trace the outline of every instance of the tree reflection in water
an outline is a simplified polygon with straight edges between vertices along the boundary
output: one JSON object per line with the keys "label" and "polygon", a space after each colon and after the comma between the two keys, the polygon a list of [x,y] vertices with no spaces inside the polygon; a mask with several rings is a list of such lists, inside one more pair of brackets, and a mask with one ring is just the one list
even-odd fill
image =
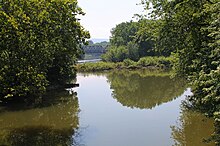
{"label": "tree reflection in water", "polygon": [[80,144],[79,119],[78,115],[79,109],[78,100],[76,95],[70,95],[65,92],[59,92],[57,93],[51,93],[47,95],[44,99],[41,104],[27,105],[19,105],[7,106],[1,107],[0,118],[0,145],[13,146],[24,146],[28,145],[39,146],[54,146],[58,145],[67,146],[79,146]]}
{"label": "tree reflection in water", "polygon": [[183,93],[186,88],[186,85],[183,79],[171,79],[168,73],[161,73],[150,72],[146,73],[146,71],[121,71],[119,72],[112,72],[107,75],[108,80],[110,83],[111,87],[113,90],[113,98],[114,98],[124,106],[126,106],[132,108],[147,109],[151,109],[163,103],[165,103],[171,101]]}
{"label": "tree reflection in water", "polygon": [[182,111],[179,119],[177,123],[177,126],[171,126],[172,132],[172,137],[176,143],[173,145],[178,146],[213,146],[216,145],[212,142],[204,142],[210,138],[214,130],[214,123],[213,119],[210,119],[206,117],[200,113],[187,109],[186,110],[183,106],[181,109]]}

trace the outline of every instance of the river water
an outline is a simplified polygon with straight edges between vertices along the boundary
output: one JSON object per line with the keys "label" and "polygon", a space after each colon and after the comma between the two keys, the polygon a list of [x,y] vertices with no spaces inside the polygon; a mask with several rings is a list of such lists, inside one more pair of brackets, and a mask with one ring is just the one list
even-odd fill
{"label": "river water", "polygon": [[172,79],[165,73],[153,73],[146,71],[120,71],[116,72],[109,72],[97,74],[82,74],[80,72],[77,76],[77,82],[81,85],[73,90],[78,93],[71,95],[66,92],[62,91],[54,93],[50,93],[38,102],[42,104],[29,105],[19,104],[0,107],[0,145],[13,146],[61,146],[139,146],[170,146],[174,145],[187,146],[213,146],[213,143],[203,143],[204,139],[208,139],[214,130],[213,124],[213,120],[209,119],[198,113],[190,111],[184,108],[183,102],[187,96],[192,94],[190,90],[186,85],[182,79]]}

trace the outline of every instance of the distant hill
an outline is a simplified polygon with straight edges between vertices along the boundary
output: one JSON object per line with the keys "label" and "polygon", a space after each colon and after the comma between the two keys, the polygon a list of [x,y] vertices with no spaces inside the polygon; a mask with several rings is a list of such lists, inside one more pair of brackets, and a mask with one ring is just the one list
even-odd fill
{"label": "distant hill", "polygon": [[105,42],[103,41],[109,42],[109,39],[103,39],[91,38],[93,39],[89,39],[91,40],[95,43],[96,43]]}

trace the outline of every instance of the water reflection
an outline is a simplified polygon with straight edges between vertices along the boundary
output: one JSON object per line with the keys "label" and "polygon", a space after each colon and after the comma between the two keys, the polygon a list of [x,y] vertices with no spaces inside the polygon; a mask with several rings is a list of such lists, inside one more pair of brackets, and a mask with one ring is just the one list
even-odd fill
{"label": "water reflection", "polygon": [[122,71],[118,72],[112,72],[107,75],[108,80],[110,83],[111,87],[113,90],[113,98],[114,98],[124,106],[130,107],[132,108],[147,109],[151,109],[163,103],[165,103],[171,101],[183,93],[184,89],[186,88],[185,85],[184,81],[180,79],[171,79],[169,75],[166,73],[154,74],[156,73],[149,73],[138,71],[140,72],[134,71],[136,72],[128,71]]}
{"label": "water reflection", "polygon": [[[85,146],[157,146],[169,146],[173,145],[188,146],[211,146],[203,143],[203,138],[209,138],[209,137],[213,131],[212,121],[200,114],[193,114],[186,110],[180,109],[181,101],[185,99],[186,96],[192,94],[190,89],[185,90],[185,84],[181,79],[173,80],[169,78],[169,73],[159,73],[143,71],[125,71],[121,70],[116,72],[108,72],[96,74],[78,74],[77,80],[80,84],[78,93],[81,112],[80,120],[80,124],[88,127],[83,133]],[[184,120],[184,124],[180,122]]]}
{"label": "water reflection", "polygon": [[[218,121],[213,117],[206,117],[204,113],[197,111],[196,110],[196,109],[190,101],[188,97],[187,99],[182,102],[181,104],[181,108],[182,112],[181,111],[180,117],[178,121],[178,125],[176,124],[177,125],[171,127],[173,132],[172,134],[176,144],[178,145],[181,144],[186,144],[206,146],[215,146],[213,145],[219,146],[220,142],[220,122]],[[192,141],[195,140],[197,141]]]}
{"label": "water reflection", "polygon": [[[200,114],[190,112],[184,109],[179,108],[181,101],[189,93],[187,89],[183,94],[185,83],[181,80],[171,80],[167,73],[158,74],[156,73],[148,73],[144,71],[133,71],[131,72],[121,71],[119,72],[110,72],[96,75],[92,74],[80,74],[77,78],[80,86],[77,90],[79,101],[76,95],[70,95],[66,92],[51,93],[45,98],[39,99],[38,104],[30,105],[24,105],[0,106],[0,145],[13,146],[23,146],[27,145],[40,146],[55,146],[59,145],[66,146],[78,146],[84,144],[87,146],[140,146],[144,145],[157,146],[169,145],[200,146],[209,146],[202,142],[203,138],[209,138],[214,129],[211,121]],[[133,108],[146,109],[153,109],[151,110],[145,110],[131,109]],[[131,108],[124,108],[124,106],[131,107]],[[117,100],[123,104],[118,104]],[[86,129],[81,129],[81,127],[86,127]],[[113,94],[111,89],[109,87],[113,88]],[[79,104],[81,113],[79,113]],[[152,107],[158,106],[158,109]],[[180,97],[173,101],[178,96]],[[167,104],[160,104],[167,102]]]}
{"label": "water reflection", "polygon": [[46,145],[44,146],[57,145],[62,145],[66,146],[75,145],[80,145],[77,139],[79,122],[78,113],[79,111],[78,100],[75,95],[73,96],[69,95],[65,92],[60,92],[58,93],[52,93],[48,94],[46,98],[42,98],[44,99],[41,104],[30,105],[26,105],[22,104],[10,106],[2,106],[0,114],[0,145],[12,146],[19,146],[30,145],[39,146]]}
{"label": "water reflection", "polygon": [[173,137],[175,144],[173,145],[178,146],[213,146],[215,145],[214,142],[210,142],[208,143],[204,141],[206,141],[210,138],[214,130],[214,123],[213,119],[210,119],[206,117],[200,113],[189,110],[182,107],[182,111],[180,117],[175,126],[171,126],[172,132],[172,139]]}

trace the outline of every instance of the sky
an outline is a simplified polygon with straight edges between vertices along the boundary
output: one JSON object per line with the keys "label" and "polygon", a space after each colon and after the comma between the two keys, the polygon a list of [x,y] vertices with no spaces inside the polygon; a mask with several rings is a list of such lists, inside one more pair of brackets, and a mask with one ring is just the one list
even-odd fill
{"label": "sky", "polygon": [[91,38],[102,39],[109,39],[111,32],[110,34],[111,29],[115,27],[116,25],[127,21],[134,20],[136,20],[131,18],[136,14],[141,14],[143,10],[143,6],[139,5],[135,5],[141,2],[141,0],[78,0],[79,5],[86,14],[85,16],[81,17],[80,18],[80,22],[83,27],[90,32]]}

